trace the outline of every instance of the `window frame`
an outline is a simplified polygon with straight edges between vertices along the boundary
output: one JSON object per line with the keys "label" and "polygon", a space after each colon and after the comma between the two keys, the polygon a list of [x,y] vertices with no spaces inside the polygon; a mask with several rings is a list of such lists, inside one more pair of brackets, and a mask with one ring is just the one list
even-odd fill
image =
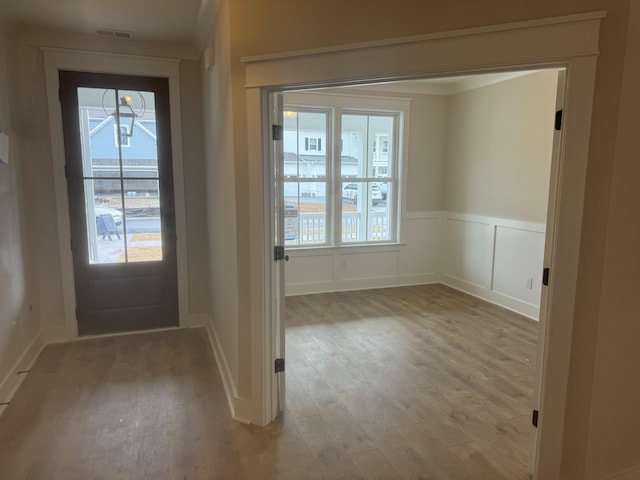
{"label": "window frame", "polygon": [[[356,95],[328,92],[284,92],[284,111],[330,111],[330,116],[324,151],[328,163],[327,172],[326,230],[324,243],[312,244],[286,245],[286,247],[296,250],[369,247],[385,245],[400,245],[403,241],[403,219],[406,205],[405,188],[406,180],[405,176],[407,160],[410,108],[411,99],[400,97],[394,98],[365,95]],[[389,139],[389,155],[394,155],[393,162],[387,166],[391,174],[386,178],[371,177],[347,178],[341,176],[342,150],[342,114],[395,116],[393,132]],[[342,185],[344,181],[357,182],[388,183],[387,196],[389,231],[389,239],[342,242]],[[394,193],[394,205],[389,205],[390,192]],[[373,154],[369,145],[369,155]]]}

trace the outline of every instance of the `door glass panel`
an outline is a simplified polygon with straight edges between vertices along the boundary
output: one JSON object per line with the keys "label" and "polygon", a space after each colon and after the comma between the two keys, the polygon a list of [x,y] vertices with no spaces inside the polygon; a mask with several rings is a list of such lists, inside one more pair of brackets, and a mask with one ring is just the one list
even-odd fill
{"label": "door glass panel", "polygon": [[162,261],[162,250],[161,225],[159,195],[159,184],[157,179],[150,180],[144,179],[125,179],[124,184],[124,191],[125,219],[127,235],[127,256],[129,262]]}
{"label": "door glass panel", "polygon": [[155,100],[153,92],[142,92],[127,90],[79,87],[78,92],[80,131],[87,228],[89,264],[155,261],[162,260],[158,159],[156,133]]}
{"label": "door glass panel", "polygon": [[125,242],[123,228],[123,220],[120,184],[119,180],[105,179],[85,179],[84,183],[89,259],[90,264],[117,263],[125,263]]}
{"label": "door glass panel", "polygon": [[123,164],[123,177],[150,178],[158,178],[158,166],[155,113],[153,109],[155,100],[153,92],[142,92],[118,90],[121,135],[120,136],[122,164]]}

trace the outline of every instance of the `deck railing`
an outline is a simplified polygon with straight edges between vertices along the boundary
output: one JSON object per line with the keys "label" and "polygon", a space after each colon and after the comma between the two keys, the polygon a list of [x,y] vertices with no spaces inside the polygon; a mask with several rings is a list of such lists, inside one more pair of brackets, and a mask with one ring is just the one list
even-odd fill
{"label": "deck railing", "polygon": [[[364,214],[354,212],[343,212],[341,226],[342,230],[342,236],[341,238],[343,243],[354,243],[368,241],[383,241],[389,239],[389,227],[388,214],[385,212],[370,212],[368,219],[368,229],[363,221]],[[326,236],[326,215],[322,213],[301,213],[299,221],[299,243],[291,241],[291,244],[304,246],[328,243]],[[368,230],[368,236],[366,230]]]}

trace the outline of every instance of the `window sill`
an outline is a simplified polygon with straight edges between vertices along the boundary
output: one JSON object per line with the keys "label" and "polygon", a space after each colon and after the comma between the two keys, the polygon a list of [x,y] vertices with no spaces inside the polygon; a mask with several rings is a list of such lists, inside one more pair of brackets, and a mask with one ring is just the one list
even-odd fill
{"label": "window sill", "polygon": [[388,242],[390,243],[359,244],[336,246],[324,246],[302,247],[285,247],[287,254],[292,257],[322,255],[342,253],[348,252],[351,253],[355,252],[372,253],[394,251],[399,251],[405,248],[407,244],[403,242]]}

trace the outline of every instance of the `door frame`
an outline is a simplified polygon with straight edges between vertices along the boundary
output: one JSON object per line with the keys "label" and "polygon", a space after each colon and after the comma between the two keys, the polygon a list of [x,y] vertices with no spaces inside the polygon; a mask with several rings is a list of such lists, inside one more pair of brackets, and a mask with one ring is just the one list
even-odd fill
{"label": "door frame", "polygon": [[274,216],[269,177],[270,147],[266,133],[271,128],[265,111],[270,93],[292,89],[360,84],[370,82],[555,67],[566,68],[567,80],[556,208],[548,213],[547,225],[554,225],[554,239],[544,247],[551,250],[551,279],[548,295],[548,323],[538,340],[544,350],[540,413],[537,439],[537,457],[534,461],[534,479],[559,479],[578,268],[583,207],[600,23],[606,15],[603,11],[390,40],[296,52],[243,58],[247,104],[250,203],[251,221],[256,227],[250,243],[251,255],[259,265],[261,275],[251,275],[257,280],[251,284],[252,337],[261,340],[261,352],[254,351],[256,360],[252,366],[257,405],[254,422],[264,424],[273,420],[273,390],[276,386],[271,367],[275,358],[273,335],[283,318],[274,318],[272,307],[275,279],[270,229]]}
{"label": "door frame", "polygon": [[177,265],[179,326],[191,326],[195,323],[189,318],[188,305],[188,281],[186,235],[186,217],[182,141],[179,71],[179,60],[118,54],[50,48],[43,48],[50,132],[60,260],[61,267],[64,310],[64,320],[45,330],[45,342],[50,343],[78,338],[78,327],[75,313],[76,303],[72,253],[70,247],[70,218],[67,188],[64,167],[66,161],[64,147],[61,106],[58,93],[59,87],[59,70],[72,70],[84,72],[167,78],[169,82],[169,94],[173,171],[175,216],[177,237],[176,245]]}
{"label": "door frame", "polygon": [[[76,294],[76,315],[79,336],[98,335],[175,327],[179,326],[178,309],[176,239],[170,129],[169,84],[167,78],[140,76],[118,75],[61,70],[59,74],[61,86],[60,95],[63,117],[63,129],[65,134],[66,162],[71,231],[74,246],[73,251]],[[113,95],[123,91],[145,91],[153,94],[153,105],[147,105],[155,117],[157,182],[161,223],[161,260],[148,262],[90,262],[89,256],[90,249],[86,175],[96,176],[86,172],[87,151],[82,148],[82,123],[90,121],[84,114],[78,117],[82,107],[79,89],[83,87],[95,90],[112,90]],[[128,289],[133,294],[133,284],[150,277],[163,278],[157,285],[155,301],[160,303],[128,305],[119,304],[114,310],[96,308],[94,302],[99,297],[114,299],[123,298],[121,292],[109,294],[109,288],[96,287],[94,282],[133,282]],[[127,178],[120,169],[117,174],[120,179],[120,197],[124,203]],[[119,165],[126,160],[128,151],[118,148],[119,140],[116,145]],[[123,202],[122,209],[123,216],[122,233],[126,238],[128,225]],[[114,104],[119,97],[112,97]],[[123,248],[128,244],[124,238]],[[84,134],[91,136],[87,129]],[[92,143],[86,137],[85,142]]]}

